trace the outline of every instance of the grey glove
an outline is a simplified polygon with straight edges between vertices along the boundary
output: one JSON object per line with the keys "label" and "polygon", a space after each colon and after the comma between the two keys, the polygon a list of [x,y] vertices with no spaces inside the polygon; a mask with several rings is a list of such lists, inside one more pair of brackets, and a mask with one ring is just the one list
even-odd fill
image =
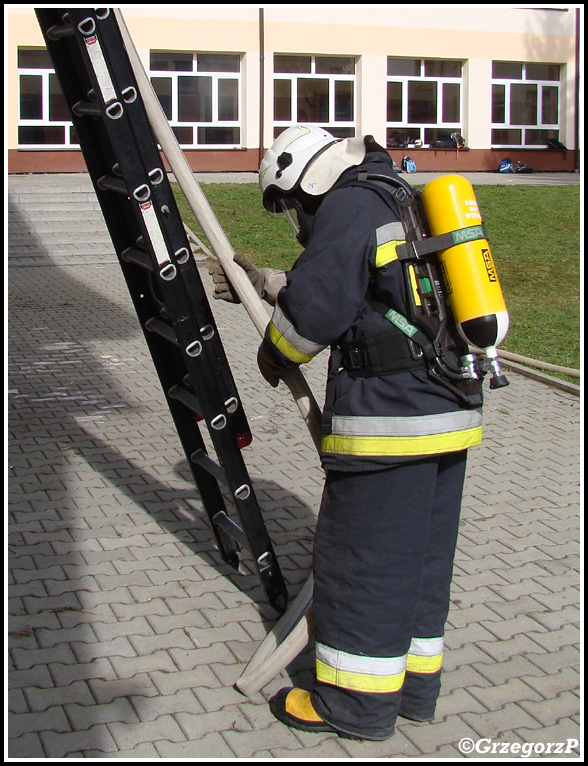
{"label": "grey glove", "polygon": [[[236,253],[233,260],[238,265],[244,270],[258,295],[272,305],[274,305],[279,291],[286,283],[286,276],[284,272],[268,268],[257,268],[245,255]],[[241,302],[221,266],[217,261],[209,265],[209,273],[213,278],[214,287],[213,298],[221,299],[231,303],[237,303]]]}

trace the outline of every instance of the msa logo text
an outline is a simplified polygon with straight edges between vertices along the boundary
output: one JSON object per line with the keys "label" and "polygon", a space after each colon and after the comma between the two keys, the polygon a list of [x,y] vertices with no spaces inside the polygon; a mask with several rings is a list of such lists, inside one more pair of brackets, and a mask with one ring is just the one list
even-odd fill
{"label": "msa logo text", "polygon": [[481,251],[484,263],[488,276],[489,282],[497,282],[498,280],[494,263],[489,249],[483,247]]}
{"label": "msa logo text", "polygon": [[471,227],[466,227],[452,232],[452,236],[455,244],[458,244],[473,240],[484,238],[484,232],[482,226],[475,226]]}

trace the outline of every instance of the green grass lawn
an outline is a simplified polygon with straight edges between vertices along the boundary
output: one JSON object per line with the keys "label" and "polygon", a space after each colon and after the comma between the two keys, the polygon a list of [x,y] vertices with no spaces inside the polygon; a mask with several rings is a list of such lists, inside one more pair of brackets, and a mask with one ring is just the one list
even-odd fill
{"label": "green grass lawn", "polygon": [[[552,186],[519,186],[493,185],[474,188],[490,238],[490,244],[510,316],[510,330],[501,347],[511,352],[558,365],[577,368],[580,364],[580,185]],[[285,217],[273,217],[264,210],[257,184],[202,184],[202,189],[235,251],[247,254],[257,265],[285,269],[291,267],[301,250]],[[174,185],[181,214],[187,225],[206,242],[179,188]]]}

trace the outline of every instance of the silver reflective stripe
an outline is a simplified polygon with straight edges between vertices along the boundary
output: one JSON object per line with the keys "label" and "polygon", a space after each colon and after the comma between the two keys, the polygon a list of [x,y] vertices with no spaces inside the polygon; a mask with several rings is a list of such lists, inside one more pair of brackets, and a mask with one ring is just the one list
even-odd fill
{"label": "silver reflective stripe", "polygon": [[171,261],[170,259],[164,237],[159,224],[155,210],[151,201],[148,201],[140,204],[141,213],[150,238],[157,261],[160,266]]}
{"label": "silver reflective stripe", "polygon": [[[327,347],[311,341],[298,334],[279,306],[280,305],[276,305],[272,317],[271,322],[282,337],[288,344],[303,354],[312,357]],[[275,344],[280,348],[280,343]]]}
{"label": "silver reflective stripe", "polygon": [[317,660],[339,671],[370,675],[392,676],[402,673],[406,666],[406,655],[395,657],[372,657],[361,655],[357,655],[334,649],[323,644],[317,643],[315,652]]}
{"label": "silver reflective stripe", "polygon": [[107,104],[112,100],[116,98],[116,92],[98,39],[95,34],[90,37],[85,38],[86,47],[104,102]]}
{"label": "silver reflective stripe", "polygon": [[423,436],[447,433],[479,427],[482,423],[482,410],[460,411],[423,416],[397,417],[369,417],[336,415],[332,416],[332,434],[344,436]]}
{"label": "silver reflective stripe", "polygon": [[434,657],[443,653],[444,646],[444,640],[442,636],[437,638],[412,638],[409,650],[409,654],[422,657]]}
{"label": "silver reflective stripe", "polygon": [[398,240],[405,241],[405,235],[402,223],[398,222],[390,222],[376,229],[376,237],[377,247],[387,242],[394,240]]}

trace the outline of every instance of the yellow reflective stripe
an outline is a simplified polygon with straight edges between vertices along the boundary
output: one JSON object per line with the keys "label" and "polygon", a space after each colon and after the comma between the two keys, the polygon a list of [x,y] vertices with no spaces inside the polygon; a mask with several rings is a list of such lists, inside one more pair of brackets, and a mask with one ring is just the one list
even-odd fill
{"label": "yellow reflective stripe", "polygon": [[413,265],[409,265],[409,273],[410,277],[411,285],[416,306],[421,306],[421,299],[419,294],[416,276],[415,271]]}
{"label": "yellow reflective stripe", "polygon": [[409,653],[407,659],[407,671],[426,674],[431,674],[441,671],[443,653],[436,656],[421,656],[413,655]]}
{"label": "yellow reflective stripe", "polygon": [[304,353],[291,344],[277,328],[271,320],[268,327],[270,340],[282,354],[292,361],[298,364],[305,363],[309,361],[313,358],[314,354]]}
{"label": "yellow reflective stripe", "polygon": [[405,242],[404,240],[392,240],[382,244],[377,247],[375,264],[376,268],[380,268],[389,263],[398,259],[396,248]]}
{"label": "yellow reflective stripe", "polygon": [[402,687],[405,674],[404,670],[399,673],[387,676],[364,674],[333,668],[317,659],[316,664],[316,674],[319,681],[343,688],[355,691],[377,693],[387,693],[399,691]]}
{"label": "yellow reflective stripe", "polygon": [[317,678],[326,683],[351,690],[380,693],[395,692],[401,688],[404,679],[406,664],[406,655],[390,657],[376,657],[364,655],[359,655],[335,649],[317,641],[315,648],[315,654]]}
{"label": "yellow reflective stripe", "polygon": [[407,658],[407,670],[417,673],[432,674],[441,671],[444,643],[444,639],[441,635],[440,637],[424,638],[413,637],[411,641]]}
{"label": "yellow reflective stripe", "polygon": [[443,434],[415,436],[371,436],[349,435],[326,435],[322,437],[322,450],[328,453],[335,454],[365,456],[411,456],[443,453],[463,450],[480,444],[482,439],[482,426]]}

